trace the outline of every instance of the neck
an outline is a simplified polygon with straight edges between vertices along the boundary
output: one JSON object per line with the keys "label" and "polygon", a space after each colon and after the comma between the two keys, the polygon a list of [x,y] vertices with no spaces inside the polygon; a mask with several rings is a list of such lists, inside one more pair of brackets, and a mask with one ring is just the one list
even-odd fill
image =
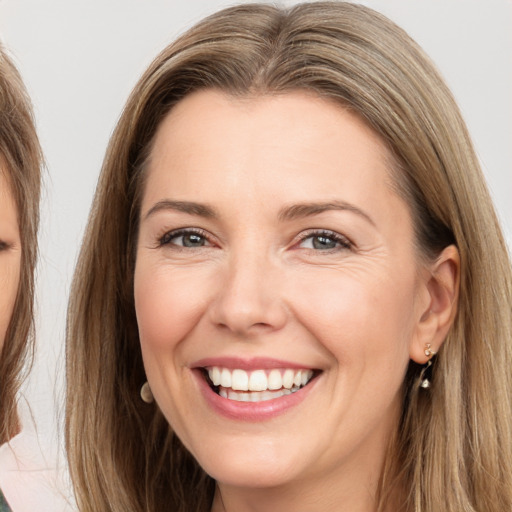
{"label": "neck", "polygon": [[262,512],[272,510],[278,510],[282,512],[308,512],[312,510],[321,510],[325,512],[376,512],[375,500],[369,493],[365,496],[356,496],[357,492],[347,492],[344,497],[334,502],[325,496],[318,500],[317,489],[312,493],[302,488],[299,493],[294,493],[289,490],[278,488],[261,490],[250,489],[244,490],[231,488],[223,486],[218,486],[215,495],[212,512]]}

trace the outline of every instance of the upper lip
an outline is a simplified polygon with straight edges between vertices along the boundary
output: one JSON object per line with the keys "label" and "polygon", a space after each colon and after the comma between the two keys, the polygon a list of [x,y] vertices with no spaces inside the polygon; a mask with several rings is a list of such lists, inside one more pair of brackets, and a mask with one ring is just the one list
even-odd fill
{"label": "upper lip", "polygon": [[263,369],[285,368],[288,369],[315,369],[307,364],[303,364],[296,362],[266,357],[256,357],[250,358],[232,357],[209,357],[193,362],[190,366],[192,369],[197,368],[213,367],[214,366],[232,369],[240,369],[248,371]]}

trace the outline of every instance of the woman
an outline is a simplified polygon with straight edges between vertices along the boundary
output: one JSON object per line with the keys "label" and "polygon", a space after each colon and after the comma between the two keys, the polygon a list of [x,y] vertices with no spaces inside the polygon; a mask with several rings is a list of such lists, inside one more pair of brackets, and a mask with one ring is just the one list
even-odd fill
{"label": "woman", "polygon": [[[42,156],[34,125],[31,104],[19,74],[4,50],[0,46],[0,280],[2,284],[2,292],[0,298],[0,404],[0,444],[6,443],[19,433],[21,426],[18,419],[16,403],[24,365],[31,347],[33,316],[34,274],[37,252],[37,232],[39,217],[40,175]],[[7,506],[0,493],[0,509]]]}
{"label": "woman", "polygon": [[107,151],[74,282],[69,311],[68,336],[67,449],[80,510],[215,510],[501,511],[512,508],[511,455],[511,278],[507,251],[467,131],[452,96],[427,58],[402,30],[374,11],[353,4],[322,2],[282,10],[266,5],[247,5],[226,10],[204,20],[159,55],[133,90]]}

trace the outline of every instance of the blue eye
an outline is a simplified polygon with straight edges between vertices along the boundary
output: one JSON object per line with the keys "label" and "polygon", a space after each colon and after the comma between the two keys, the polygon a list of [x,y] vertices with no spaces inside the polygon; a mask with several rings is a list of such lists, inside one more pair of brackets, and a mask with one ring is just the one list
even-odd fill
{"label": "blue eye", "polygon": [[167,233],[160,239],[160,245],[174,245],[179,247],[192,248],[199,248],[211,245],[205,236],[198,232],[193,230],[181,230]]}
{"label": "blue eye", "polygon": [[326,232],[309,233],[303,237],[300,243],[300,247],[308,249],[323,251],[342,249],[347,249],[351,247],[351,243],[344,237],[333,232]]}

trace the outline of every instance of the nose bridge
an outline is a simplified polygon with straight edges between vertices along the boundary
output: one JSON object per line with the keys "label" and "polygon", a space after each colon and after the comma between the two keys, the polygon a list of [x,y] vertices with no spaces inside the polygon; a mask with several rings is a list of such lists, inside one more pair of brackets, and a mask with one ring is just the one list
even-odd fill
{"label": "nose bridge", "polygon": [[281,328],[286,318],[286,312],[282,296],[282,289],[279,283],[279,271],[276,261],[271,257],[270,252],[252,244],[248,244],[242,248],[233,249],[227,260],[226,267],[221,278],[220,291],[216,299],[214,309],[214,323],[242,336],[262,329],[273,330]]}

